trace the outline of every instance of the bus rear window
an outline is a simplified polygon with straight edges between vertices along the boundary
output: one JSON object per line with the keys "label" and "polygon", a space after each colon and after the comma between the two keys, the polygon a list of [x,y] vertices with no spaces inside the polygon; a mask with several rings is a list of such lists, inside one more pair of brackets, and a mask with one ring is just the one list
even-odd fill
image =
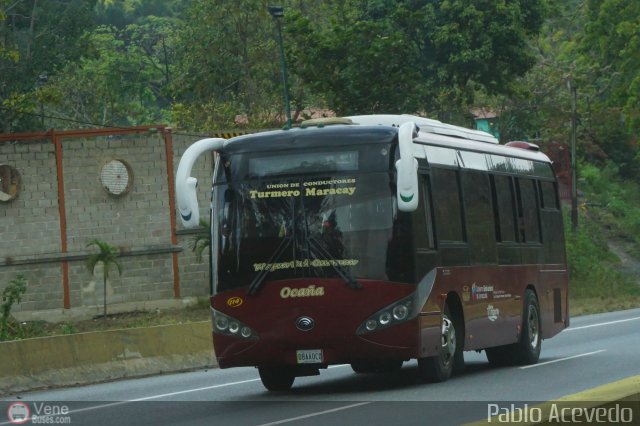
{"label": "bus rear window", "polygon": [[348,151],[346,152],[309,152],[272,156],[259,157],[249,159],[249,173],[250,177],[259,177],[303,173],[330,172],[358,171],[358,151]]}

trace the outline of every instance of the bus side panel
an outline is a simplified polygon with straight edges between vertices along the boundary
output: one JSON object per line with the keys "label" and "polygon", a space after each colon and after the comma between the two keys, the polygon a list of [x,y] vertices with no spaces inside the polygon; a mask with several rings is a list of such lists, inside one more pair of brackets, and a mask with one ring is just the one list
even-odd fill
{"label": "bus side panel", "polygon": [[512,343],[517,341],[521,323],[522,313],[522,307],[521,296],[529,276],[536,278],[537,269],[514,266],[473,267],[465,280],[465,288],[463,288],[463,305],[466,323],[465,350],[473,350]]}
{"label": "bus side panel", "polygon": [[537,267],[486,266],[442,268],[438,274],[432,292],[423,310],[421,318],[422,338],[422,347],[427,346],[430,352],[433,341],[438,342],[438,338],[433,338],[431,329],[435,326],[439,327],[444,300],[452,292],[456,293],[462,303],[465,328],[464,350],[472,350],[516,342],[522,320],[522,296],[526,283],[537,279]]}
{"label": "bus side panel", "polygon": [[542,339],[550,338],[557,334],[569,325],[568,298],[568,274],[563,265],[548,265],[539,271],[539,283],[538,297],[541,313],[541,317]]}

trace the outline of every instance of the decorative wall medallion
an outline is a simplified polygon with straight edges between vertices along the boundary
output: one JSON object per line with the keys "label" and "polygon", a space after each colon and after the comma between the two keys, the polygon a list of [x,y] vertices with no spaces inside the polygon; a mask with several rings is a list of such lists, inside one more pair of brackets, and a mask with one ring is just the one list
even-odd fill
{"label": "decorative wall medallion", "polygon": [[133,180],[133,175],[130,166],[122,160],[114,159],[106,163],[102,168],[100,178],[103,187],[105,191],[112,195],[119,196],[126,194],[131,188]]}
{"label": "decorative wall medallion", "polygon": [[21,188],[21,177],[17,169],[8,165],[0,165],[0,202],[8,202],[16,198]]}

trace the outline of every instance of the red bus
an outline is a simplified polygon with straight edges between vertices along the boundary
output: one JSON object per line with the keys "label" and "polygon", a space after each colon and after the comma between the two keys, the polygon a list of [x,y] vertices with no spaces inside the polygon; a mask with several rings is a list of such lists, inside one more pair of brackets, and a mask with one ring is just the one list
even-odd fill
{"label": "red bus", "polygon": [[550,160],[532,145],[521,142],[505,147],[489,134],[410,115],[370,115],[308,123],[292,129],[241,136],[229,140],[204,139],[187,148],[179,164],[176,186],[179,212],[186,227],[199,225],[195,178],[189,176],[194,161],[201,153],[216,151],[211,214],[212,261],[211,302],[215,351],[220,368],[256,366],[265,388],[276,391],[290,389],[296,377],[313,375],[333,364],[350,364],[356,373],[394,371],[409,359],[417,359],[419,374],[427,381],[443,381],[464,367],[464,351],[484,350],[491,365],[536,364],[543,341],[569,326],[567,272],[562,218],[556,181]]}

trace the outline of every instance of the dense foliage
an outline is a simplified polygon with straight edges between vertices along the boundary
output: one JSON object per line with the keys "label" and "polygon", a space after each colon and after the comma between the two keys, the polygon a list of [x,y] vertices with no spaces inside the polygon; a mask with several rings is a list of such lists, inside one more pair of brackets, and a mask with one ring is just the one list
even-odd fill
{"label": "dense foliage", "polygon": [[529,39],[540,31],[545,10],[545,2],[541,0],[516,2],[454,0],[450,1],[369,1],[353,0],[345,3],[350,13],[333,13],[326,22],[298,12],[292,13],[288,34],[294,42],[290,50],[295,71],[307,84],[326,97],[332,108],[341,113],[399,112],[414,111],[452,112],[470,103],[475,91],[481,88],[491,93],[508,93],[514,80],[528,71],[535,62],[534,52],[528,44]]}
{"label": "dense foliage", "polygon": [[573,98],[577,101],[579,153],[586,161],[602,166],[612,160],[623,177],[640,179],[640,159],[636,145],[640,122],[640,2],[629,0],[318,0],[282,0],[286,15],[279,22],[268,14],[267,0],[0,0],[0,131],[8,132],[89,126],[117,126],[164,122],[179,127],[202,131],[242,126],[259,127],[280,125],[284,121],[280,59],[276,39],[278,22],[282,24],[289,73],[290,93],[294,118],[302,117],[308,108],[325,108],[341,114],[373,113],[418,113],[465,125],[471,125],[470,108],[483,107],[498,112],[501,138],[568,143]]}

